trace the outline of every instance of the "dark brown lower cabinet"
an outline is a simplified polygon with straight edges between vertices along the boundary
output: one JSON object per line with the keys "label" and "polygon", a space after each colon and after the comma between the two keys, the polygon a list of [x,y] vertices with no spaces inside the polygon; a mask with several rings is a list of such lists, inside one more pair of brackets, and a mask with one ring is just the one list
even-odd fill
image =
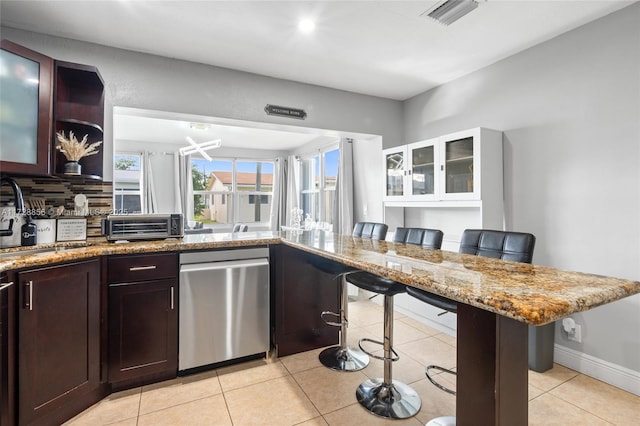
{"label": "dark brown lower cabinet", "polygon": [[100,306],[100,264],[98,259],[84,261],[18,272],[18,312],[19,334],[18,401],[19,410],[18,423],[23,424],[57,424],[66,420],[102,398],[105,389],[101,389],[100,358],[100,327],[101,323]]}
{"label": "dark brown lower cabinet", "polygon": [[15,296],[15,290],[16,286],[14,281],[10,281],[6,274],[2,273],[0,276],[0,426],[13,426],[15,423],[15,361],[14,357],[15,351],[15,335],[14,328],[15,320],[14,316]]}
{"label": "dark brown lower cabinet", "polygon": [[274,341],[279,356],[284,356],[338,343],[338,328],[326,325],[320,316],[322,311],[337,311],[340,297],[338,285],[334,277],[315,268],[310,260],[315,255],[283,245],[273,245],[271,249],[272,280],[273,304]]}
{"label": "dark brown lower cabinet", "polygon": [[114,389],[121,389],[177,376],[177,334],[178,280],[169,279],[109,285],[109,381]]}

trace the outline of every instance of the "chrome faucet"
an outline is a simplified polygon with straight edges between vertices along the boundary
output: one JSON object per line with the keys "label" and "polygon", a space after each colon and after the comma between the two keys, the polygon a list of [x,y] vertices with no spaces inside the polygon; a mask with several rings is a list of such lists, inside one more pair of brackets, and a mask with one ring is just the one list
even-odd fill
{"label": "chrome faucet", "polygon": [[[17,215],[24,213],[24,201],[22,192],[18,184],[13,178],[9,177],[4,177],[0,179],[0,186],[5,183],[9,184],[12,188],[14,195],[14,203]],[[4,229],[0,230],[0,237],[12,236],[13,232],[12,228],[13,228],[14,219],[10,219],[8,229]]]}

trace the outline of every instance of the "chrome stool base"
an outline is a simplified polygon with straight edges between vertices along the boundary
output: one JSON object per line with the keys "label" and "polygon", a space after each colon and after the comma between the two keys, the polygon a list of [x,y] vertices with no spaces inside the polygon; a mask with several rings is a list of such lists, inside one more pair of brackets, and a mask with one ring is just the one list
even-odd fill
{"label": "chrome stool base", "polygon": [[435,418],[429,421],[425,426],[455,426],[456,424],[456,417],[452,416],[445,416],[441,417]]}
{"label": "chrome stool base", "polygon": [[414,389],[403,383],[394,380],[391,385],[384,383],[382,379],[377,378],[365,381],[357,388],[356,395],[358,401],[365,409],[374,414],[383,417],[393,419],[402,419],[409,418],[417,414],[421,406],[421,402],[420,398]]}
{"label": "chrome stool base", "polygon": [[336,371],[358,371],[364,369],[369,363],[369,357],[363,351],[349,347],[333,346],[323,350],[319,355],[319,360],[324,366]]}

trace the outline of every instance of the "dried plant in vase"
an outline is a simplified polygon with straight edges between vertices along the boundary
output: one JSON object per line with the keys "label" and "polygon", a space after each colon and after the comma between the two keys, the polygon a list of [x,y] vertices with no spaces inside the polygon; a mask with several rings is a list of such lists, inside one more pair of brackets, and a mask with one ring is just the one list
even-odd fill
{"label": "dried plant in vase", "polygon": [[99,153],[98,152],[97,147],[103,143],[100,141],[88,144],[88,136],[86,133],[81,142],[79,142],[72,131],[69,131],[69,138],[65,138],[64,131],[56,132],[57,142],[56,149],[63,153],[68,161],[65,165],[65,174],[80,174],[80,166],[77,162],[82,158]]}

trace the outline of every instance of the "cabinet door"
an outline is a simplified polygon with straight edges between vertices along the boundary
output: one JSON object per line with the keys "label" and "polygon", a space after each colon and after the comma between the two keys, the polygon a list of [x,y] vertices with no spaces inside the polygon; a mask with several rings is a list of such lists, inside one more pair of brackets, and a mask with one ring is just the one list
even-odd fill
{"label": "cabinet door", "polygon": [[462,132],[441,137],[441,174],[442,178],[441,189],[441,199],[450,200],[470,200],[479,199],[479,191],[477,191],[479,184],[479,136],[478,131],[474,129],[473,131]]}
{"label": "cabinet door", "polygon": [[50,171],[50,157],[52,113],[53,59],[6,40],[1,40],[0,61],[3,71],[0,75],[0,107],[3,111],[0,115],[0,169],[4,173],[28,175],[47,175]]}
{"label": "cabinet door", "polygon": [[43,268],[19,273],[19,410],[19,424],[30,423],[58,410],[53,417],[47,417],[52,423],[57,420],[63,406],[68,403],[76,408],[82,397],[98,388],[100,381],[100,276],[99,261],[95,259],[66,265]]}
{"label": "cabinet door", "polygon": [[406,167],[407,155],[406,146],[383,150],[383,158],[385,174],[385,190],[383,198],[386,200],[393,200],[402,199],[407,193],[407,180],[408,172]]}
{"label": "cabinet door", "polygon": [[438,138],[429,140],[413,143],[408,146],[408,158],[410,165],[409,179],[411,184],[410,198],[414,200],[434,200],[438,199],[438,193],[440,172],[437,165],[439,161]]}
{"label": "cabinet door", "polygon": [[15,323],[14,313],[15,291],[15,286],[13,281],[9,281],[5,274],[0,274],[0,308],[0,426],[10,426],[15,424],[14,409],[15,400],[14,375],[14,361],[15,339],[13,326]]}
{"label": "cabinet door", "polygon": [[110,284],[109,289],[109,382],[119,387],[133,385],[136,379],[141,385],[145,379],[157,379],[163,377],[175,377],[177,373],[177,309],[178,303],[177,278],[171,279],[122,284]]}
{"label": "cabinet door", "polygon": [[338,312],[340,292],[336,280],[331,275],[321,272],[312,265],[309,260],[312,254],[282,245],[275,245],[271,250],[276,253],[272,258],[271,266],[272,270],[272,292],[275,288],[275,306],[272,311],[275,315],[275,342],[279,356],[284,356],[338,343],[338,327],[328,326],[320,317],[322,311],[329,311]]}

